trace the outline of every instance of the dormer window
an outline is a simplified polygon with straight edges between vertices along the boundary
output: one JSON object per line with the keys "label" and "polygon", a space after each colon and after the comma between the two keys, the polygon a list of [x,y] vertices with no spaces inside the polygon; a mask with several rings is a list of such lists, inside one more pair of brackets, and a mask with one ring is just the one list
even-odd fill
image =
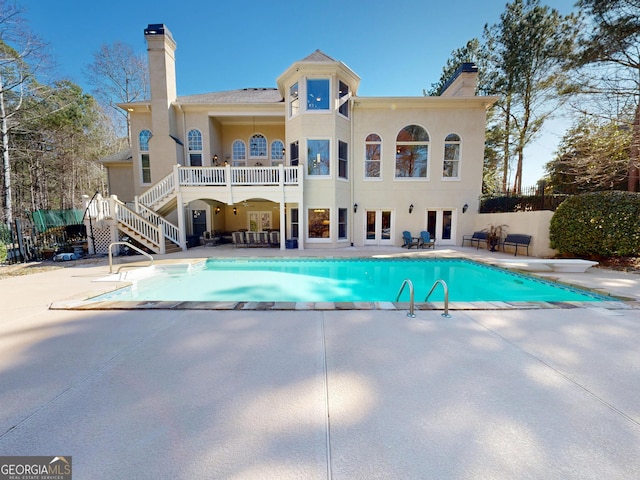
{"label": "dormer window", "polygon": [[311,111],[326,110],[330,110],[330,100],[329,96],[330,88],[330,83],[329,79],[307,79],[307,110]]}

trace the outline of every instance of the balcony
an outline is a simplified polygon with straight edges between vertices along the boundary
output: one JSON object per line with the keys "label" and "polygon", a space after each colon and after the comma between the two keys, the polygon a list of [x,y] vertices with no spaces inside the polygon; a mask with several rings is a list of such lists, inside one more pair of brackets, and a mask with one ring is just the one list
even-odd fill
{"label": "balcony", "polygon": [[300,166],[248,167],[232,167],[227,165],[222,167],[176,167],[179,187],[224,186],[228,187],[235,186],[300,186],[301,173]]}

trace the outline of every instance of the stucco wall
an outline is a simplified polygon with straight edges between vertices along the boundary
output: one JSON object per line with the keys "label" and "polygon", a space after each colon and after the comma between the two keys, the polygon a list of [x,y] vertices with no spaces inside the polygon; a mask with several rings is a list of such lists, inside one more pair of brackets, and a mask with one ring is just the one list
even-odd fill
{"label": "stucco wall", "polygon": [[[550,221],[553,215],[553,211],[535,211],[531,212],[497,213],[475,215],[475,231],[483,230],[490,225],[506,225],[506,233],[523,234],[532,235],[532,240],[529,249],[530,256],[549,258],[555,256],[558,252],[549,246],[549,229]],[[519,247],[518,252],[522,251]]]}

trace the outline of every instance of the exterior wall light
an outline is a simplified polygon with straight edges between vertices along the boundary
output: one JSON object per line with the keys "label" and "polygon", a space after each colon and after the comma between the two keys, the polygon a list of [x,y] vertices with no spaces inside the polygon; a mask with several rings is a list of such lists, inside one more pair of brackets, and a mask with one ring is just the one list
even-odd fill
{"label": "exterior wall light", "polygon": [[466,212],[468,209],[468,204],[465,203],[465,204],[462,209],[462,213],[466,213]]}
{"label": "exterior wall light", "polygon": [[233,209],[233,214],[236,215],[237,215],[237,209],[235,206]]}
{"label": "exterior wall light", "polygon": [[414,205],[412,204],[410,204],[409,209],[409,214],[411,214],[414,208]]}
{"label": "exterior wall light", "polygon": [[353,207],[354,210],[353,210],[355,214],[357,211],[358,205],[356,202]]}

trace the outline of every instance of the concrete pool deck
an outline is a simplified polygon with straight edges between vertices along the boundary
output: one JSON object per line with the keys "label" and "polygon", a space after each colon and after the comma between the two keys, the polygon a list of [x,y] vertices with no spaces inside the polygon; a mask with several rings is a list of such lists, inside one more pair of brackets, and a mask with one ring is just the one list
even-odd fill
{"label": "concrete pool deck", "polygon": [[[456,311],[444,319],[440,311],[418,310],[414,319],[401,310],[322,311],[184,310],[77,311],[48,309],[53,302],[97,288],[94,280],[108,273],[107,262],[78,266],[0,280],[2,315],[0,321],[0,455],[72,455],[75,479],[163,478],[270,479],[538,479],[634,479],[640,477],[640,377],[640,275],[592,268],[583,273],[551,273],[542,275],[637,300],[617,309],[594,307],[565,309]],[[198,248],[157,260],[169,262],[208,256],[437,255],[483,257],[490,260],[510,257],[471,248],[415,252],[397,248],[329,251],[214,248]]]}

